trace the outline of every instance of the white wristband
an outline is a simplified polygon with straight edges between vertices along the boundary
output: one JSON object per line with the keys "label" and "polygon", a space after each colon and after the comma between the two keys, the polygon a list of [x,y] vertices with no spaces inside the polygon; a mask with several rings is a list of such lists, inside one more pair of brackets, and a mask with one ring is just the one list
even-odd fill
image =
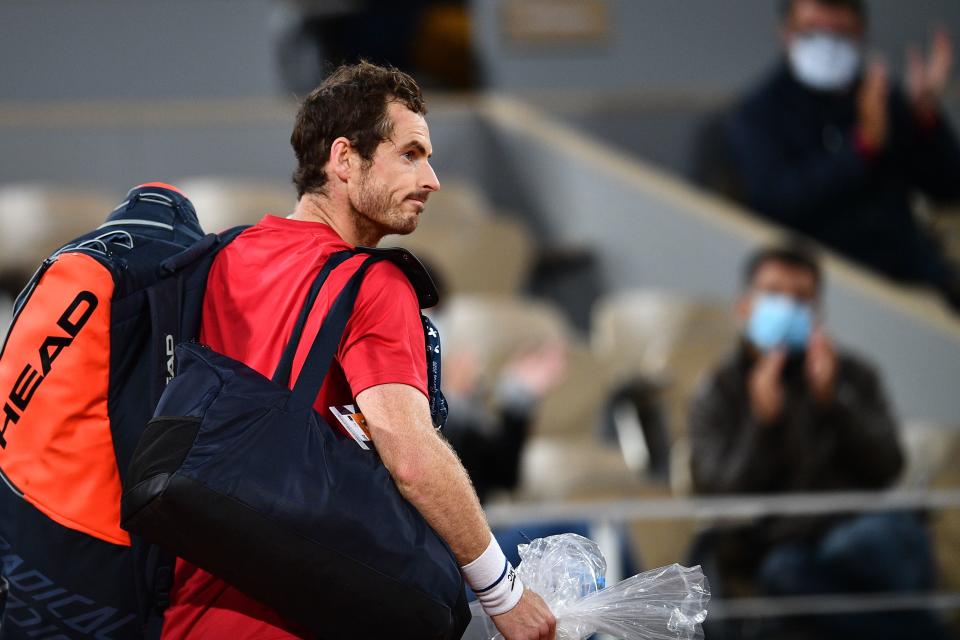
{"label": "white wristband", "polygon": [[508,612],[519,602],[524,590],[524,586],[500,548],[495,538],[491,535],[491,540],[487,548],[477,559],[460,568],[464,578],[476,595],[484,610],[490,616],[498,615]]}

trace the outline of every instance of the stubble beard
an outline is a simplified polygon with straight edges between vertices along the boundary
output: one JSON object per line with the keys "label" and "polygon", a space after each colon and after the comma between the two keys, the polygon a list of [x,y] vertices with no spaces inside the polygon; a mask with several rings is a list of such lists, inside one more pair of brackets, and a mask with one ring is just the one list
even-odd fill
{"label": "stubble beard", "polygon": [[393,202],[389,190],[382,184],[371,179],[369,171],[363,171],[356,197],[351,199],[351,205],[354,211],[355,221],[360,236],[375,245],[384,236],[393,234],[404,235],[410,234],[417,228],[418,216],[414,215],[406,217],[401,209],[402,203]]}

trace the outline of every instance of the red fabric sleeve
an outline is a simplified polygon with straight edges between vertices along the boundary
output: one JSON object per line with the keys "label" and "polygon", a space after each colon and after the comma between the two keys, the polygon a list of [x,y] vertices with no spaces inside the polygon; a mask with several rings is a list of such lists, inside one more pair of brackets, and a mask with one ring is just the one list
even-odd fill
{"label": "red fabric sleeve", "polygon": [[413,287],[399,268],[390,262],[384,261],[370,267],[361,285],[351,318],[347,324],[337,357],[354,397],[367,388],[382,384],[397,383],[412,386],[428,397],[425,343],[417,298]]}

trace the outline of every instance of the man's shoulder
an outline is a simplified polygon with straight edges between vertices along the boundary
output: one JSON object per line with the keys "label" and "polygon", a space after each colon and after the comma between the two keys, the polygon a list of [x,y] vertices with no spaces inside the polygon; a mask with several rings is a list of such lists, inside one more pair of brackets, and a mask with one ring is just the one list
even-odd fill
{"label": "man's shoulder", "polygon": [[766,72],[761,78],[749,87],[738,101],[734,110],[737,115],[753,118],[779,113],[790,99],[789,92],[789,71],[784,63],[780,63]]}
{"label": "man's shoulder", "polygon": [[837,355],[838,370],[842,376],[856,380],[873,381],[879,379],[880,375],[878,366],[869,358],[857,352],[845,347],[838,347],[836,351]]}
{"label": "man's shoulder", "polygon": [[709,398],[714,398],[718,396],[733,397],[745,385],[743,354],[741,348],[737,347],[728,354],[721,360],[705,371],[700,378],[694,397],[696,401],[705,401]]}
{"label": "man's shoulder", "polygon": [[[371,299],[400,301],[417,305],[417,295],[410,280],[401,268],[389,260],[379,260],[370,266],[364,276],[363,283],[359,291],[359,299]],[[358,268],[367,258],[362,253],[350,260]]]}
{"label": "man's shoulder", "polygon": [[[314,256],[320,260],[335,252],[351,247],[342,240],[326,225],[293,220],[268,215],[256,223],[245,227],[225,246],[218,252],[215,263],[232,267],[273,268],[292,262],[283,258],[294,256]],[[303,263],[299,257],[296,262]]]}

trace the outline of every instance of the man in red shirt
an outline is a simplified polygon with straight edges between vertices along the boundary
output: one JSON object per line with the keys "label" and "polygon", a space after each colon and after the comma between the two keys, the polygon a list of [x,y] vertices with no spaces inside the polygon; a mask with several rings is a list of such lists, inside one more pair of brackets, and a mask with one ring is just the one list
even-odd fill
{"label": "man in red shirt", "polygon": [[[339,68],[303,102],[290,140],[299,162],[293,178],[300,198],[294,213],[287,218],[269,216],[243,233],[218,256],[210,272],[204,306],[201,339],[211,347],[269,376],[277,365],[307,290],[330,254],[359,245],[374,247],[386,235],[414,232],[430,193],[440,188],[430,163],[431,145],[421,93],[414,80],[398,70],[362,63]],[[544,602],[520,583],[492,535],[468,477],[455,454],[433,429],[428,398],[424,337],[415,291],[398,267],[385,260],[369,268],[333,364],[314,407],[331,421],[329,407],[355,403],[363,414],[380,457],[400,490],[451,548],[468,583],[507,640],[554,638],[555,620]],[[230,640],[296,638],[302,634],[271,610],[205,571],[178,559],[163,631],[163,639],[226,637]],[[295,381],[314,336],[338,293],[365,257],[357,255],[333,271],[315,303],[292,369]],[[323,598],[324,585],[317,585],[317,599]]]}

